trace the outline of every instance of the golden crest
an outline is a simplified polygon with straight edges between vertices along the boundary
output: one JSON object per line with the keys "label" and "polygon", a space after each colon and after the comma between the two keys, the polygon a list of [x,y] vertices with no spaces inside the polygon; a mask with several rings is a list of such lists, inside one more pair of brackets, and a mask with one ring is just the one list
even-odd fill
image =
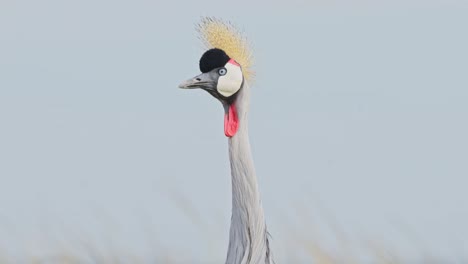
{"label": "golden crest", "polygon": [[253,80],[254,74],[252,69],[253,61],[252,51],[247,40],[237,28],[231,22],[224,22],[223,20],[211,17],[204,17],[197,26],[197,30],[199,33],[199,37],[205,45],[207,49],[216,48],[224,50],[229,57],[237,61],[241,65],[244,77],[249,81]]}

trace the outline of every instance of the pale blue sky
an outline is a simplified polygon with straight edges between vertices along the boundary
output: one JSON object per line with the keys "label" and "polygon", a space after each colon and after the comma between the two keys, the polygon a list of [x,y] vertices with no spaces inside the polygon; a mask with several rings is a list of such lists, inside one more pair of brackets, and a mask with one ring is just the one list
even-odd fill
{"label": "pale blue sky", "polygon": [[5,1],[0,3],[0,225],[1,249],[15,255],[25,251],[43,254],[70,240],[88,240],[103,247],[125,249],[141,254],[161,256],[163,250],[182,259],[213,260],[224,259],[230,218],[230,183],[226,139],[223,133],[223,111],[219,103],[204,92],[176,89],[180,82],[198,73],[198,60],[203,52],[193,26],[203,14],[228,19],[243,28],[254,46],[257,76],[252,95],[250,134],[264,207],[277,258],[282,260],[299,246],[289,243],[304,237],[320,241],[327,247],[334,248],[338,245],[327,223],[334,222],[354,243],[371,240],[384,241],[409,258],[426,251],[448,258],[468,253],[468,121],[468,34],[468,3],[464,1],[384,1],[377,4],[370,1],[278,1],[250,4],[245,1],[193,1],[189,3],[148,1]]}

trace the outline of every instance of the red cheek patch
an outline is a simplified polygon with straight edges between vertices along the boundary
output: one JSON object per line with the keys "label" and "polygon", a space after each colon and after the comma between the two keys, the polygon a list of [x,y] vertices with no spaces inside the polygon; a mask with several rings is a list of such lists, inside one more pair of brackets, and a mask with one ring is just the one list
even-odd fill
{"label": "red cheek patch", "polygon": [[237,66],[240,67],[240,64],[235,61],[234,59],[231,59],[227,62],[229,63]]}
{"label": "red cheek patch", "polygon": [[231,104],[227,113],[225,113],[224,122],[224,130],[225,134],[227,137],[231,137],[235,135],[238,129],[239,124],[238,120],[237,111],[235,105],[236,104]]}

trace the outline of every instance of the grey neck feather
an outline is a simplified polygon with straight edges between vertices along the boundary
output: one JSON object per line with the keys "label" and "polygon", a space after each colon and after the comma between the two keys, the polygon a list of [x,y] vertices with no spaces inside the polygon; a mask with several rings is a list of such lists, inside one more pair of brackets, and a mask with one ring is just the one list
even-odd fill
{"label": "grey neck feather", "polygon": [[256,175],[251,153],[248,135],[248,113],[250,93],[248,85],[244,82],[244,85],[240,91],[235,102],[239,121],[239,128],[237,132],[233,137],[229,138],[229,152],[232,182],[232,216],[231,221],[229,245],[226,264],[243,264],[272,263],[269,246],[268,235],[262,206],[258,189]]}

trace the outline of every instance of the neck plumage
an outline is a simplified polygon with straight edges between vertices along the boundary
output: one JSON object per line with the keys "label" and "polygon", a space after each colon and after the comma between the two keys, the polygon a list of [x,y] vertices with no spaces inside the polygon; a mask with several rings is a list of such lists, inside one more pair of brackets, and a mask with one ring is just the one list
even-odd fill
{"label": "neck plumage", "polygon": [[232,182],[232,214],[230,232],[229,246],[226,264],[271,263],[268,237],[263,210],[258,189],[256,176],[249,143],[248,132],[248,120],[247,116],[249,104],[249,87],[245,82],[243,88],[240,90],[235,102],[239,121],[239,128],[237,132],[233,137],[229,138],[229,152]]}

